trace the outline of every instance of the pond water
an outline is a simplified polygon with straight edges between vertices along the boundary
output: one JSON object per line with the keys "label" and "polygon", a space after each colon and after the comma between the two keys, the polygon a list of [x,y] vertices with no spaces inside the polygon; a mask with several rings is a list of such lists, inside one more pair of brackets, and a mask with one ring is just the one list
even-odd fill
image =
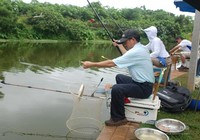
{"label": "pond water", "polygon": [[[111,44],[89,43],[79,43],[72,42],[68,43],[0,43],[0,81],[1,79],[0,88],[0,140],[63,140],[70,139],[95,139],[95,136],[90,138],[79,135],[68,135],[70,131],[66,126],[66,122],[70,117],[73,112],[74,102],[74,93],[78,93],[79,88],[82,84],[85,86],[84,95],[91,95],[102,78],[103,80],[99,87],[103,88],[106,83],[116,83],[114,78],[117,73],[126,73],[126,70],[123,70],[115,68],[103,68],[99,69],[95,68],[89,69],[83,69],[80,63],[83,60],[99,61],[103,60],[102,56],[104,56],[111,59],[119,55],[116,48],[114,48]],[[94,114],[97,108],[101,110],[99,115],[100,119],[99,121],[103,124],[106,119],[110,119],[109,110],[106,106],[105,100],[103,98],[102,104],[96,105],[90,104],[90,100],[86,101],[90,110],[87,114]],[[105,95],[95,93],[95,96],[100,97]],[[84,112],[78,111],[80,112],[84,115]],[[81,102],[78,101],[77,104]]]}

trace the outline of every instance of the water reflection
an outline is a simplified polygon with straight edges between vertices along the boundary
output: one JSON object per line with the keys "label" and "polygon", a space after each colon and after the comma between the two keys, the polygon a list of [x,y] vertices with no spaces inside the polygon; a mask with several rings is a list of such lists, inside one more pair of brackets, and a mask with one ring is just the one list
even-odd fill
{"label": "water reflection", "polygon": [[4,95],[1,91],[0,94],[0,101],[2,97],[3,99]]}
{"label": "water reflection", "polygon": [[[59,92],[35,89],[30,87],[34,87],[77,93],[77,92],[81,84],[85,85],[84,94],[91,95],[102,76],[105,80],[101,83],[100,88],[107,83],[114,83],[114,76],[118,73],[126,72],[127,71],[122,71],[115,68],[109,69],[88,69],[86,70],[81,67],[79,62],[82,60],[90,60],[95,61],[102,60],[102,55],[111,59],[118,55],[119,55],[117,50],[109,44],[95,44],[87,43],[89,44],[71,43],[70,44],[64,43],[46,44],[12,43],[0,43],[0,52],[1,56],[0,61],[0,80],[12,84],[25,86],[26,87],[14,86],[0,83],[0,125],[1,123],[0,132],[0,140],[18,140],[16,139],[24,140],[34,140],[38,139],[42,140],[79,139],[89,139],[84,137],[74,138],[76,136],[69,135],[69,131],[66,126],[66,121],[71,115],[73,107],[73,99],[72,94],[63,94]],[[101,120],[102,122],[109,117],[109,112],[104,103],[103,103]]]}

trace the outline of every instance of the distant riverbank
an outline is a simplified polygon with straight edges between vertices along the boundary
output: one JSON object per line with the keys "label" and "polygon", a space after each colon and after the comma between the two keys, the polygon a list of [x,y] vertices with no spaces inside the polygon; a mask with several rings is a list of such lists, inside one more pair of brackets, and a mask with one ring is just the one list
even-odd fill
{"label": "distant riverbank", "polygon": [[20,40],[10,39],[0,39],[0,42],[17,42],[32,43],[62,43],[77,42],[88,42],[103,43],[108,43],[112,41],[108,40],[91,40],[87,41],[89,40],[85,41],[76,41],[72,40],[74,41],[64,40],[50,40],[46,39],[45,41],[45,39],[41,40],[34,40],[24,39]]}

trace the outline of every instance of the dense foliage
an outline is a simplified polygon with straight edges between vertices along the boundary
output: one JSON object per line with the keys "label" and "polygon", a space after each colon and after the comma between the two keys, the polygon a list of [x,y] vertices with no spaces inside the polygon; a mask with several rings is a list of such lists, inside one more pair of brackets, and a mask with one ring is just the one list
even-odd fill
{"label": "dense foliage", "polygon": [[[0,13],[1,17],[0,22],[0,39],[47,39],[70,40],[95,40],[97,39],[102,40],[109,39],[108,35],[102,27],[102,26],[92,9],[89,5],[84,7],[79,7],[71,5],[62,5],[47,3],[40,3],[36,0],[34,0],[30,3],[25,3],[21,0],[0,0]],[[121,31],[130,28],[135,28],[139,29],[154,25],[158,28],[159,36],[164,42],[168,44],[173,43],[175,36],[182,35],[187,38],[192,31],[193,23],[192,17],[184,16],[185,15],[175,16],[174,14],[166,12],[162,10],[155,10],[157,11],[148,10],[143,6],[139,8],[129,9],[126,8],[122,9],[117,9],[109,7],[103,7],[100,2],[93,2],[91,4],[97,12],[113,38],[119,38],[121,35]],[[143,33],[143,37],[146,38],[146,37]]]}

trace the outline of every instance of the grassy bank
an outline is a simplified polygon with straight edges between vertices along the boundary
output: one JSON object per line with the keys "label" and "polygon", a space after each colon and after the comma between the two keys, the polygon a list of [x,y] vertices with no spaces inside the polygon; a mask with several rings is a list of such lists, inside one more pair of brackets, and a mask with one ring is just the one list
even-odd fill
{"label": "grassy bank", "polygon": [[[196,111],[188,109],[181,113],[168,113],[161,110],[158,111],[158,118],[156,119],[170,118],[179,120],[186,124],[186,130],[184,132],[177,135],[168,135],[170,139],[171,140],[195,140],[199,139],[200,125],[199,126],[200,118],[200,111]],[[186,74],[174,79],[181,82],[182,86],[186,87],[188,75]],[[197,89],[191,93],[193,98],[196,98],[199,93],[199,89]],[[148,125],[142,124],[141,127],[151,127],[155,128],[156,127],[152,125]]]}

